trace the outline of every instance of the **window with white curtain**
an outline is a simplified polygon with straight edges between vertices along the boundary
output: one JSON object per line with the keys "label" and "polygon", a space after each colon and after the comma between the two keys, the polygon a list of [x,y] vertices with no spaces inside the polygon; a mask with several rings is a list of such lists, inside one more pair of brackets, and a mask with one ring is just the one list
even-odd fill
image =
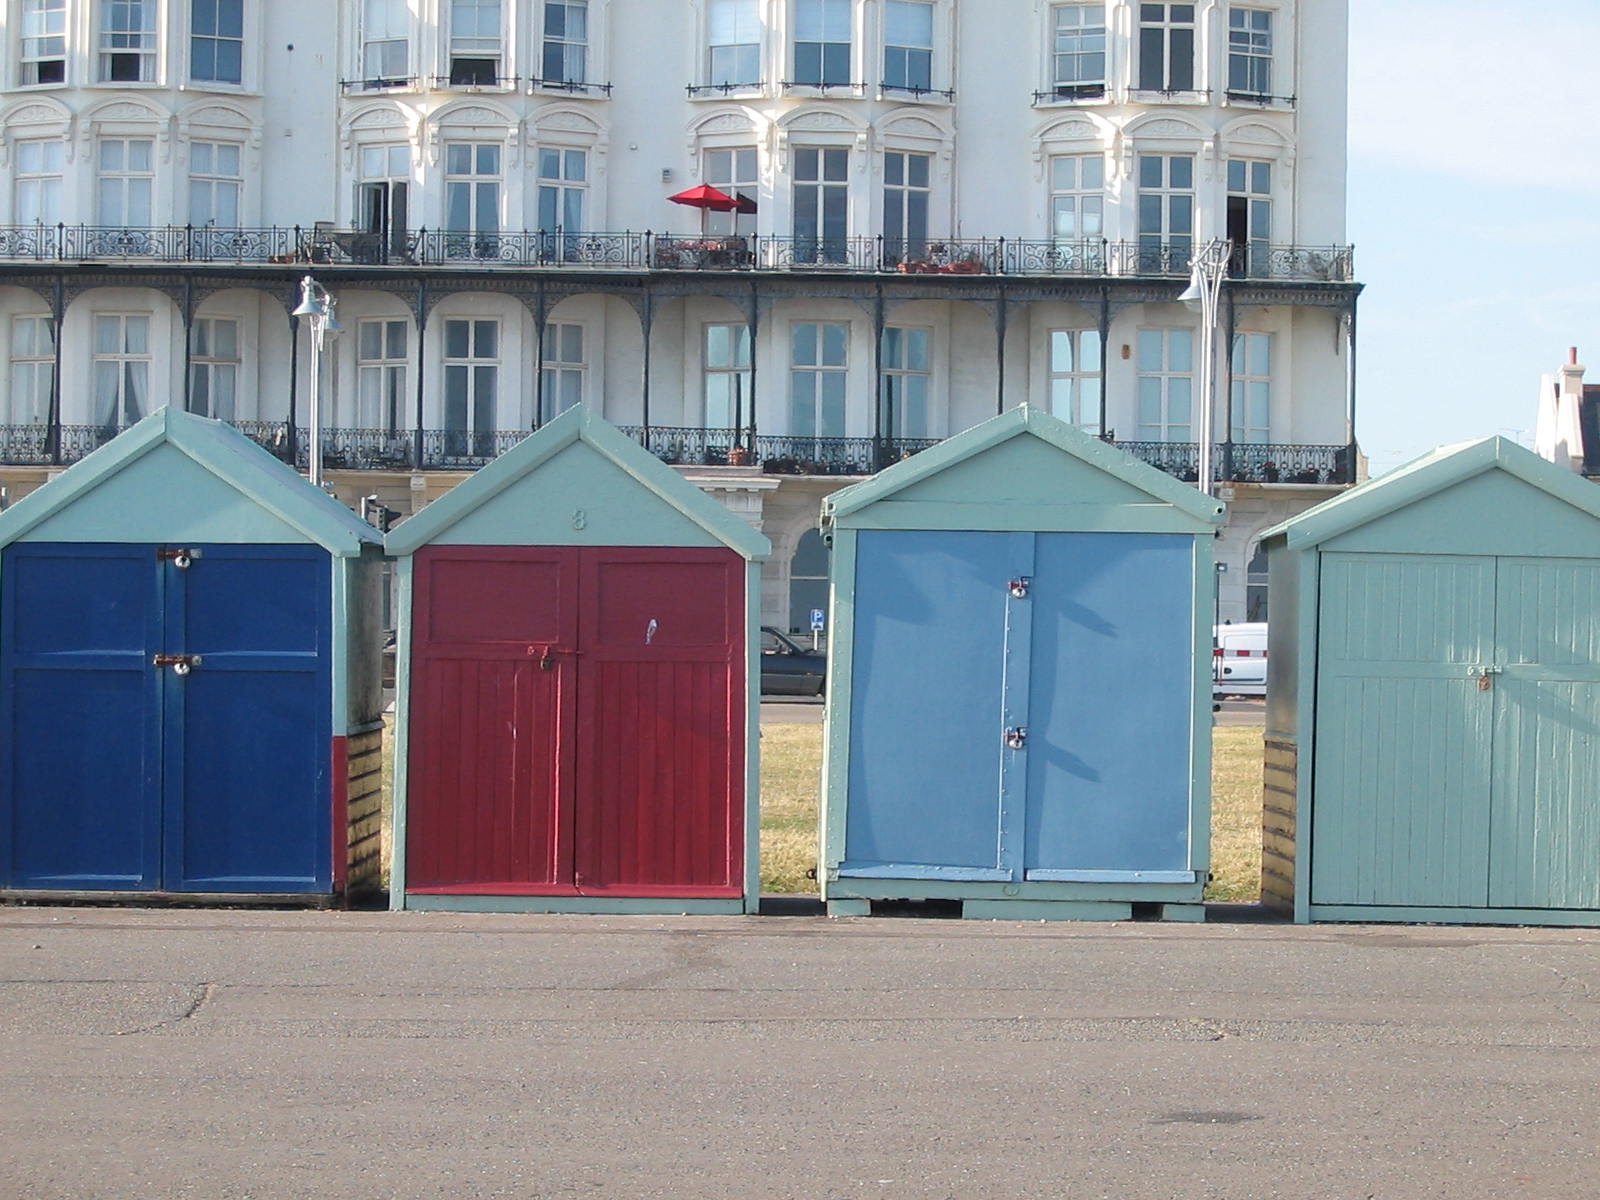
{"label": "window with white curtain", "polygon": [[884,10],[884,48],[881,84],[885,89],[920,94],[932,91],[932,70],[934,23],[934,5],[926,0],[887,0]]}
{"label": "window with white curtain", "polygon": [[14,199],[14,223],[19,224],[37,224],[54,225],[62,219],[62,195],[65,154],[64,143],[59,139],[30,139],[16,142],[13,161]]}
{"label": "window with white curtain", "polygon": [[152,224],[154,142],[148,138],[101,138],[97,148],[98,223],[105,227],[146,228]]}
{"label": "window with white curtain", "polygon": [[405,427],[406,381],[408,341],[408,322],[403,319],[375,319],[359,321],[357,327],[357,418],[361,428],[394,433]]}
{"label": "window with white curtain", "polygon": [[1107,29],[1104,3],[1067,3],[1054,5],[1051,11],[1052,31],[1051,85],[1056,95],[1064,97],[1103,95],[1107,83],[1106,68]]}
{"label": "window with white curtain", "polygon": [[1272,91],[1273,12],[1262,9],[1231,7],[1228,11],[1229,31],[1227,90],[1231,93],[1253,97],[1269,97]]}
{"label": "window with white curtain", "polygon": [[1102,339],[1098,329],[1057,329],[1049,331],[1048,342],[1049,411],[1054,415],[1087,432],[1099,434],[1102,420]]}
{"label": "window with white curtain", "polygon": [[100,0],[100,17],[98,43],[98,79],[102,82],[154,82],[157,77],[157,51],[156,0]]}
{"label": "window with white curtain", "polygon": [[189,407],[191,412],[225,421],[235,420],[240,364],[240,322],[236,318],[196,318],[192,332],[190,392]]}
{"label": "window with white curtain", "polygon": [[845,436],[849,325],[845,323],[807,323],[791,325],[790,398],[790,435],[797,437],[819,437],[836,438]]}
{"label": "window with white curtain", "polygon": [[242,147],[237,143],[198,141],[190,145],[189,220],[190,225],[235,228],[240,226],[240,199],[243,185],[242,170]]}
{"label": "window with white curtain", "polygon": [[852,0],[796,0],[794,12],[795,28],[792,83],[818,87],[845,86],[851,82],[852,24]]}
{"label": "window with white curtain", "polygon": [[587,0],[545,0],[540,79],[542,83],[580,85],[588,82],[587,70],[589,37]]}
{"label": "window with white curtain", "polygon": [[65,83],[67,0],[21,0],[20,85],[25,86]]}
{"label": "window with white curtain", "polygon": [[887,326],[883,332],[881,362],[882,374],[883,430],[888,438],[921,439],[929,438],[932,330],[919,327]]}
{"label": "window with white curtain", "polygon": [[362,11],[361,54],[360,71],[364,86],[369,88],[399,86],[407,82],[409,75],[409,48],[410,14],[406,0],[364,0]]}
{"label": "window with white curtain", "polygon": [[151,360],[150,319],[148,314],[102,314],[93,316],[92,406],[94,423],[103,435],[113,435],[150,413],[149,380]]}
{"label": "window with white curtain", "polygon": [[[706,183],[737,199],[742,198],[752,202],[745,207],[753,209],[759,185],[756,147],[709,148],[703,152],[703,178]],[[755,212],[735,210],[725,213],[705,208],[702,212],[702,231],[713,236],[749,236],[755,233]]]}
{"label": "window with white curtain", "polygon": [[1187,329],[1141,329],[1138,333],[1138,390],[1137,394],[1138,440],[1148,442],[1194,442],[1193,396],[1195,375],[1194,331]]}
{"label": "window with white curtain", "polygon": [[[749,325],[742,323],[719,323],[705,325],[703,360],[703,426],[709,431],[728,431],[749,425],[752,401],[751,346]],[[724,437],[721,442],[725,444],[732,439]]]}
{"label": "window with white curtain", "polygon": [[12,318],[11,326],[8,407],[0,424],[24,426],[48,425],[54,376],[54,329],[52,317],[45,314],[22,314]]}
{"label": "window with white curtain", "polygon": [[494,86],[501,80],[503,55],[502,0],[451,0],[449,36],[450,82],[452,86]]}
{"label": "window with white curtain", "polygon": [[1237,333],[1234,341],[1231,364],[1231,437],[1234,442],[1254,444],[1271,443],[1271,406],[1273,337],[1266,333]]}
{"label": "window with white curtain", "polygon": [[552,417],[566,411],[584,400],[587,369],[585,326],[572,322],[547,322],[544,328],[542,347],[542,402],[548,416]]}

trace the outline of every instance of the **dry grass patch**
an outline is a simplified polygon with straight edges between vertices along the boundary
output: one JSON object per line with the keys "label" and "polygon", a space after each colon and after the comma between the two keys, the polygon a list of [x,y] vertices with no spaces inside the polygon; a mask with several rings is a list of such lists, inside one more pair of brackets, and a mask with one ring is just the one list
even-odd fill
{"label": "dry grass patch", "polygon": [[815,893],[819,885],[808,875],[817,865],[822,727],[818,725],[769,724],[761,728],[761,890],[778,893]]}
{"label": "dry grass patch", "polygon": [[1207,900],[1250,902],[1259,900],[1260,888],[1263,754],[1263,730],[1259,727],[1221,727],[1214,730],[1213,749],[1213,796],[1211,857],[1213,881],[1205,892]]}

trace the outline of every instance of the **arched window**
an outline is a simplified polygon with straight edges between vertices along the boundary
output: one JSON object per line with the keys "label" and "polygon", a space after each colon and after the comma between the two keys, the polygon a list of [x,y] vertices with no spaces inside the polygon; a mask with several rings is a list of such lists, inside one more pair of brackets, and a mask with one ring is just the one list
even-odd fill
{"label": "arched window", "polygon": [[810,611],[817,609],[826,611],[828,590],[829,552],[820,532],[814,529],[807,531],[799,540],[790,563],[790,630],[800,632],[810,632]]}

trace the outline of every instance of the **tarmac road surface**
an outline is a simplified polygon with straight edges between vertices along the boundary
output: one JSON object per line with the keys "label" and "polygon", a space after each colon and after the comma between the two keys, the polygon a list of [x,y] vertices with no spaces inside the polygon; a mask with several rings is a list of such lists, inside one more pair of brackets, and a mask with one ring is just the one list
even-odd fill
{"label": "tarmac road surface", "polygon": [[0,1197],[802,1197],[1586,1197],[1600,1194],[1600,934],[1574,931],[1215,924],[1197,926],[986,923],[887,918],[617,918],[257,911],[147,911],[32,907],[0,909]]}

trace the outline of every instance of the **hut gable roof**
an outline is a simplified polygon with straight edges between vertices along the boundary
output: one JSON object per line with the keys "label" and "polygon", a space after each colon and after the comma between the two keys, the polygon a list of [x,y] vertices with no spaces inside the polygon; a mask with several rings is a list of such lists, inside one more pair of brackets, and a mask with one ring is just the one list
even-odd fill
{"label": "hut gable roof", "polygon": [[770,556],[770,541],[752,526],[580,403],[526,438],[457,487],[391,531],[385,543],[390,555],[409,555],[426,544],[723,545],[749,560],[763,561]]}
{"label": "hut gable roof", "polygon": [[360,555],[363,546],[381,544],[381,535],[336,499],[313,487],[295,471],[229,425],[167,406],[150,415],[23,499],[0,517],[0,546],[19,540],[104,541],[157,541],[182,539],[226,543],[302,542],[316,544],[338,556]]}

